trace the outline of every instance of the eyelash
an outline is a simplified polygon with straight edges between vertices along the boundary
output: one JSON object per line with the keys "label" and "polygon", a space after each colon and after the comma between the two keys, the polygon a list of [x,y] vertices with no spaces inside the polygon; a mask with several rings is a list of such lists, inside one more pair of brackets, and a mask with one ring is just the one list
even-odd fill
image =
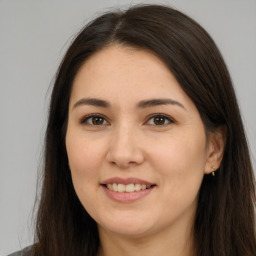
{"label": "eyelash", "polygon": [[[157,114],[153,114],[150,116],[148,118],[146,122],[147,123],[149,123],[149,120],[153,119],[160,118],[164,119],[164,124],[157,125],[155,124],[149,124],[147,125],[155,126],[159,126],[161,127],[169,125],[175,122],[174,121],[171,117],[168,117],[170,116],[163,114],[159,113]],[[168,123],[165,122],[167,121]]]}
{"label": "eyelash", "polygon": [[[99,126],[101,125],[96,125],[92,123],[90,123],[87,121],[91,119],[92,121],[92,118],[98,118],[103,119],[103,121],[108,123],[109,125],[109,123],[105,117],[103,115],[99,114],[91,114],[87,116],[86,116],[83,118],[82,119],[80,122],[82,124],[84,124],[94,126]],[[105,124],[100,124],[103,125],[107,125]]]}
{"label": "eyelash", "polygon": [[[157,126],[161,127],[169,125],[175,122],[172,118],[167,115],[159,113],[157,114],[153,114],[148,117],[146,122],[144,123],[152,126]],[[95,126],[110,125],[110,124],[104,116],[100,114],[91,114],[83,118],[82,119],[80,122],[82,124],[90,125],[91,126]],[[149,121],[152,119],[157,119],[155,118],[160,118],[164,120],[164,124],[160,124],[158,125],[154,124],[150,124]],[[92,123],[93,122],[92,118],[99,118],[104,121],[102,122],[107,122],[107,124],[105,123],[97,125]],[[91,122],[89,124],[89,121],[91,118]],[[165,122],[167,121],[168,123]]]}

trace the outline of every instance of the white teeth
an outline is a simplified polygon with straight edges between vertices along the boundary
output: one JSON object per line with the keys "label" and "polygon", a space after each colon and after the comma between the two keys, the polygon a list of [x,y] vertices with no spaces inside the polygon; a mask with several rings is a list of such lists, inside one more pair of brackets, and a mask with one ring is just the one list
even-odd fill
{"label": "white teeth", "polygon": [[112,185],[112,190],[117,192],[118,191],[118,187],[116,183],[115,183],[113,184]]}
{"label": "white teeth", "polygon": [[135,191],[137,191],[141,190],[141,185],[139,184],[135,184],[135,189],[134,187]]}
{"label": "white teeth", "polygon": [[118,191],[119,192],[125,192],[126,188],[127,187],[123,184],[119,184],[117,185]]}
{"label": "white teeth", "polygon": [[144,190],[151,187],[151,185],[139,184],[128,184],[126,185],[122,184],[118,184],[114,183],[112,184],[106,184],[106,187],[110,190],[117,192],[132,192],[137,191]]}
{"label": "white teeth", "polygon": [[142,186],[141,184],[141,189],[144,190],[146,189],[146,185],[144,183]]}
{"label": "white teeth", "polygon": [[124,187],[126,187],[125,190],[127,192],[134,192],[134,184],[129,184]]}
{"label": "white teeth", "polygon": [[107,188],[111,190],[112,190],[112,184],[107,184]]}

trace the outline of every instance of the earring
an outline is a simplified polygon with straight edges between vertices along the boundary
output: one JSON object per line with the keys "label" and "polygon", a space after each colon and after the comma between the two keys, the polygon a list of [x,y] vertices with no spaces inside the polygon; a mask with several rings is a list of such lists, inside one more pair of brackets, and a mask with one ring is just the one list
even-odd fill
{"label": "earring", "polygon": [[211,172],[212,176],[215,176],[215,166],[212,166],[212,170],[214,171]]}

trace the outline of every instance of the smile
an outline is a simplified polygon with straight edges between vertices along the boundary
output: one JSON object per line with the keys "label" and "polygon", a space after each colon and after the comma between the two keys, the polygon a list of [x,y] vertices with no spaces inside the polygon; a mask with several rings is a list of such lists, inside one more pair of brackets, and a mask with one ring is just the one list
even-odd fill
{"label": "smile", "polygon": [[120,184],[115,183],[111,184],[107,184],[105,185],[109,190],[121,193],[123,192],[127,192],[129,193],[137,191],[149,189],[149,188],[154,185],[138,184],[133,184],[133,183],[125,185],[126,184]]}
{"label": "smile", "polygon": [[115,201],[122,203],[127,203],[136,201],[145,197],[151,193],[157,185],[140,179],[129,177],[131,178],[126,178],[124,179],[119,177],[115,177],[107,180],[106,180],[100,184],[103,189],[103,190],[109,198]]}

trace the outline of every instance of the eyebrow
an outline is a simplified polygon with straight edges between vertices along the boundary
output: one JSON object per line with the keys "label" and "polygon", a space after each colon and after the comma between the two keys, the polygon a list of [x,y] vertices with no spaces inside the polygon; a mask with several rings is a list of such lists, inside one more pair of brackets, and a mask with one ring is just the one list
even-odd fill
{"label": "eyebrow", "polygon": [[[138,107],[136,108],[146,108],[153,107],[161,105],[175,105],[180,107],[186,110],[186,108],[179,102],[172,99],[166,98],[162,99],[155,99],[143,100],[139,102],[136,106]],[[74,104],[73,109],[78,107],[79,106],[84,105],[88,105],[106,108],[108,108],[111,106],[110,103],[104,100],[95,98],[82,98]]]}
{"label": "eyebrow", "polygon": [[105,108],[110,107],[110,103],[107,102],[107,101],[99,99],[93,98],[83,98],[81,99],[74,104],[73,109],[79,106],[84,105],[88,105],[100,107],[104,107]]}
{"label": "eyebrow", "polygon": [[186,110],[186,108],[179,102],[172,99],[166,98],[162,99],[154,99],[144,100],[138,103],[137,106],[139,108],[145,108],[157,106],[162,105],[175,105],[180,107]]}

